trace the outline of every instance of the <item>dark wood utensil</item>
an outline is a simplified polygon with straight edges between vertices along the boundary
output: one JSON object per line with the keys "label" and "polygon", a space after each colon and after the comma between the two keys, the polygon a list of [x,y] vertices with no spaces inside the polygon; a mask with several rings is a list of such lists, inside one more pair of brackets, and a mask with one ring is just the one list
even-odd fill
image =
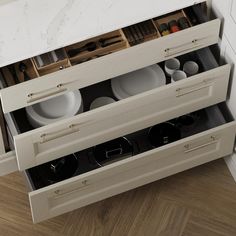
{"label": "dark wood utensil", "polygon": [[138,40],[137,43],[140,43],[144,41],[144,37],[141,32],[139,25],[140,24],[136,24],[135,26],[134,24],[134,28],[138,36]]}
{"label": "dark wood utensil", "polygon": [[130,45],[133,45],[135,41],[135,40],[129,28],[130,27],[127,27],[122,30],[124,31],[126,38],[127,36],[128,42],[129,40]]}
{"label": "dark wood utensil", "polygon": [[69,56],[70,57],[74,57],[78,55],[80,53],[85,51],[89,51],[89,52],[93,51],[97,49],[97,45],[96,42],[90,42],[81,47],[80,48],[72,49],[67,52]]}
{"label": "dark wood utensil", "polygon": [[99,39],[99,43],[104,44],[111,41],[117,40],[117,38],[121,38],[121,35],[114,35],[116,36],[106,37],[108,38],[103,38]]}
{"label": "dark wood utensil", "polygon": [[24,77],[24,81],[27,81],[31,79],[29,76],[27,72],[27,65],[25,64],[26,63],[20,62],[19,67],[19,71],[23,73]]}
{"label": "dark wood utensil", "polygon": [[116,40],[114,41],[108,41],[105,43],[101,44],[102,47],[106,47],[114,44],[122,42],[122,40]]}

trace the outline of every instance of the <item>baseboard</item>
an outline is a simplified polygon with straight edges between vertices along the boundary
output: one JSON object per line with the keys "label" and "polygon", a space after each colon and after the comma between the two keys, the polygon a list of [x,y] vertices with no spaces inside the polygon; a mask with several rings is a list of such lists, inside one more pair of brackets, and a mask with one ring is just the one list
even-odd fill
{"label": "baseboard", "polygon": [[236,183],[236,154],[232,154],[234,155],[226,157],[224,159],[231,173],[231,174],[233,177]]}

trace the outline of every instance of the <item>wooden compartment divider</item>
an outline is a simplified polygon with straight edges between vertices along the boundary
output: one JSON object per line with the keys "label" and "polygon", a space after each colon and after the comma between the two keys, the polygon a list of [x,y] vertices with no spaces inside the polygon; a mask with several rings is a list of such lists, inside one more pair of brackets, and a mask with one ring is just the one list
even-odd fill
{"label": "wooden compartment divider", "polygon": [[58,60],[48,64],[41,66],[38,65],[37,59],[38,57],[42,57],[41,60],[43,60],[43,56],[47,54],[51,53],[53,52],[46,53],[37,57],[33,57],[32,59],[37,70],[40,76],[41,76],[55,72],[62,69],[67,68],[71,66],[71,64],[70,62],[67,54],[65,48],[63,48],[53,51],[55,53],[60,50],[62,54],[61,57],[63,58],[58,58]]}

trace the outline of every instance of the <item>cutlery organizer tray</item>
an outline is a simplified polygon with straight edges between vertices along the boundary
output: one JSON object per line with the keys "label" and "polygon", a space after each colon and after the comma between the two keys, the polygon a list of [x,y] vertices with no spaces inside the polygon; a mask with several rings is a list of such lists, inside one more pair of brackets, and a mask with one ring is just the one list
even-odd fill
{"label": "cutlery organizer tray", "polygon": [[59,70],[61,70],[71,66],[70,60],[68,59],[67,54],[64,47],[61,49],[56,50],[37,56],[32,58],[32,60],[40,76],[41,76],[55,72]]}
{"label": "cutlery organizer tray", "polygon": [[65,48],[71,63],[73,65],[79,64],[93,59],[101,57],[126,48],[129,47],[128,43],[122,30],[118,30],[111,32],[82,42],[71,45]]}
{"label": "cutlery organizer tray", "polygon": [[[98,58],[99,58],[130,47],[161,37],[159,30],[160,24],[167,23],[172,20],[177,20],[182,17],[185,17],[189,23],[189,27],[193,27],[191,21],[184,12],[191,8],[196,9],[200,19],[203,12],[200,10],[201,6],[197,4],[197,6],[190,7],[177,12],[171,13],[166,16],[159,17],[142,22],[108,33],[74,44],[69,46],[36,56],[23,62],[27,64],[27,68],[26,71],[31,79],[53,73],[60,70]],[[18,68],[19,62],[14,65],[3,67],[2,72],[6,81],[7,86],[15,85],[17,78],[17,83],[24,82],[22,74]],[[12,72],[8,71],[11,66],[15,67],[16,72],[16,76],[12,76]],[[198,20],[196,24],[204,23],[204,21]],[[196,13],[196,19],[198,19],[198,15]],[[207,18],[202,17],[207,21]]]}
{"label": "cutlery organizer tray", "polygon": [[[182,136],[179,140],[156,148],[152,147],[147,140],[148,128],[125,136],[130,140],[137,145],[137,151],[134,155],[101,167],[96,165],[93,160],[93,147],[77,153],[78,163],[85,164],[84,168],[71,177],[52,184],[45,183],[43,173],[38,174],[39,166],[25,171],[26,177],[30,187],[29,197],[33,219],[35,223],[64,213],[101,200],[137,187],[179,172],[193,167],[222,157],[232,153],[236,129],[236,124],[225,104],[223,103],[195,112],[195,116],[199,118],[190,130],[183,129]],[[65,158],[71,158],[70,155]]]}

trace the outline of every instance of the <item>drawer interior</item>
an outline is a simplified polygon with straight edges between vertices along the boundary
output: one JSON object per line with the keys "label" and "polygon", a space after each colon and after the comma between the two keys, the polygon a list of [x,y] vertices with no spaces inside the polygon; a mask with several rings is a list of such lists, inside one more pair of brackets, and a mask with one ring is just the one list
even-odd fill
{"label": "drawer interior", "polygon": [[[119,101],[114,94],[111,85],[111,79],[83,88],[80,90],[83,102],[83,112],[89,111],[92,103],[96,98],[103,97],[108,97],[112,98],[115,102],[119,102]],[[205,48],[197,51],[186,54],[179,57],[178,58],[181,63],[181,70],[183,65],[187,61],[195,61],[199,66],[199,73],[201,73],[218,67],[219,65],[217,61],[213,55],[210,48]],[[25,108],[24,108],[11,112],[10,115],[15,124],[16,129],[18,134],[27,132],[34,129],[29,123]],[[171,84],[171,78],[166,74],[166,80],[165,84]],[[164,72],[165,61],[158,64]]]}
{"label": "drawer interior", "polygon": [[[125,137],[132,146],[132,154],[129,152],[120,152],[114,148],[112,141],[107,142],[105,150],[108,151],[107,146],[111,145],[113,150],[117,155],[102,157],[103,162],[102,163],[99,155],[104,152],[96,152],[100,148],[92,147],[87,149],[67,156],[59,159],[27,170],[26,173],[31,184],[32,189],[34,190],[42,188],[64,180],[93,170],[98,168],[102,168],[114,162],[117,162],[126,158],[150,151],[151,150],[160,148],[160,147],[194,135],[214,128],[230,122],[234,121],[232,116],[225,103],[221,103],[174,119],[158,125],[159,128],[167,123],[173,125],[178,128],[180,136],[174,140],[169,139],[167,142],[159,143],[154,146],[151,142],[150,136],[152,127],[130,134]],[[62,171],[62,177],[56,180],[52,178],[51,172],[55,165],[55,163],[58,164],[65,163],[66,158],[70,162],[74,162],[72,166],[74,169],[68,173]],[[97,146],[101,148],[102,144]],[[166,138],[163,133],[164,140]]]}
{"label": "drawer interior", "polygon": [[[191,7],[174,12],[168,14],[157,18],[151,19],[111,32],[80,42],[44,54],[1,68],[1,72],[3,76],[5,86],[8,87],[28,80],[33,79],[79,64],[102,57],[109,54],[152,40],[165,36],[162,32],[163,24],[167,25],[169,28],[169,23],[174,20],[178,21],[181,18],[185,18],[188,23],[188,28],[212,20],[206,16],[205,4],[201,3]],[[179,30],[182,30],[186,28],[178,26]],[[169,29],[169,34],[172,32]]]}

